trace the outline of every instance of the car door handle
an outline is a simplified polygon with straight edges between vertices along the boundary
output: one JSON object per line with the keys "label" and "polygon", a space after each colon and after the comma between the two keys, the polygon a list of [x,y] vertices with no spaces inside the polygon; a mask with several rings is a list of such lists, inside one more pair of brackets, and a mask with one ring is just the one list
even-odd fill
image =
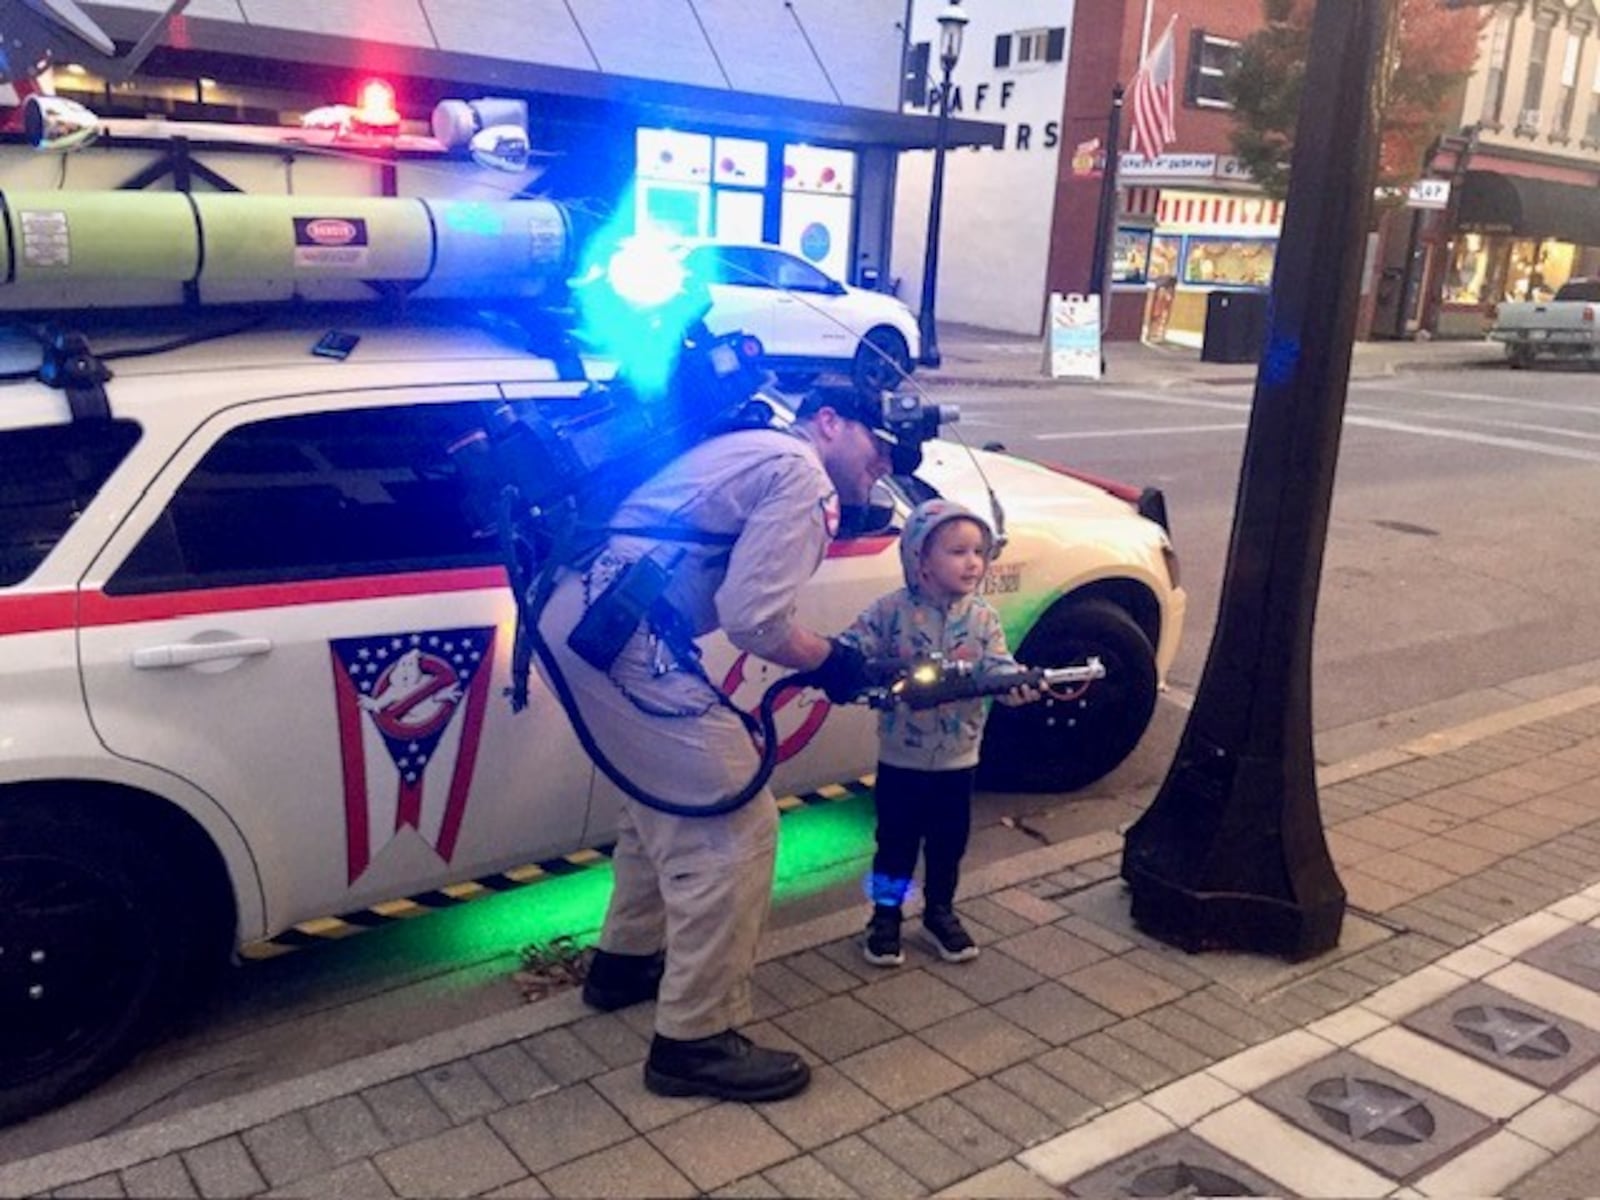
{"label": "car door handle", "polygon": [[132,662],[135,669],[158,669],[179,667],[206,662],[263,655],[272,650],[272,642],[265,638],[245,638],[218,642],[193,642],[138,648],[133,653]]}

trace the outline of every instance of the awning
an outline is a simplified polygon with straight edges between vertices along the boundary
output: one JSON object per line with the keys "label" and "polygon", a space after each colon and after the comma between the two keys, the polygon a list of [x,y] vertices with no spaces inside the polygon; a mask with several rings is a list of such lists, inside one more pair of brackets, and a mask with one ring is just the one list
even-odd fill
{"label": "awning", "polygon": [[1532,238],[1547,238],[1584,245],[1600,246],[1600,187],[1587,187],[1489,171],[1468,170],[1460,192],[1457,227],[1469,232],[1506,233]]}
{"label": "awning", "polygon": [[[376,49],[359,37],[266,28],[235,20],[185,16],[181,37],[172,37],[148,60],[151,72],[186,72],[223,79],[259,80],[263,63],[283,64],[299,89],[314,91],[319,80],[334,71],[357,79],[375,72],[414,81],[409,93],[461,94],[461,87],[541,96],[536,107],[541,116],[578,118],[601,123],[678,124],[753,136],[779,132],[795,140],[882,147],[892,150],[931,149],[936,143],[938,117],[628,77],[414,46],[384,44]],[[1005,124],[954,117],[948,122],[947,146],[1004,148]],[[132,41],[149,28],[150,12],[91,4],[88,12],[115,40]]]}

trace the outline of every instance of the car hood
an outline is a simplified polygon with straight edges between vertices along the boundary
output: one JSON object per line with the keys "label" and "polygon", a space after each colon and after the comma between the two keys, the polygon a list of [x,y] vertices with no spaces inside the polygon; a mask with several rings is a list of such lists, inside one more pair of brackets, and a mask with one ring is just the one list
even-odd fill
{"label": "car hood", "polygon": [[[943,494],[981,513],[990,512],[989,490],[993,491],[1009,517],[1043,521],[1140,520],[1131,505],[1097,486],[1035,462],[1009,454],[974,450],[938,439],[927,444],[919,474]],[[1145,522],[1158,534],[1162,531],[1151,522]]]}

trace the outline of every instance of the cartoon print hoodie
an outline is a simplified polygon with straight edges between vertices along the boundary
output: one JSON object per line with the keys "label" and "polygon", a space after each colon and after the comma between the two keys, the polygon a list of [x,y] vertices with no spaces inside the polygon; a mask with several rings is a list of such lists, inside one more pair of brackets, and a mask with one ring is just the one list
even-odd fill
{"label": "cartoon print hoodie", "polygon": [[[961,596],[947,602],[930,594],[922,584],[920,562],[924,546],[935,529],[957,517],[974,521],[984,530],[986,544],[992,545],[993,533],[987,523],[966,507],[943,499],[927,501],[912,510],[900,539],[900,553],[907,586],[875,601],[840,637],[870,658],[889,658],[908,663],[936,655],[975,663],[975,672],[1018,668],[1009,651],[997,611],[980,596]],[[900,705],[879,715],[879,761],[895,766],[920,770],[949,770],[975,766],[989,700],[972,698],[918,711]]]}

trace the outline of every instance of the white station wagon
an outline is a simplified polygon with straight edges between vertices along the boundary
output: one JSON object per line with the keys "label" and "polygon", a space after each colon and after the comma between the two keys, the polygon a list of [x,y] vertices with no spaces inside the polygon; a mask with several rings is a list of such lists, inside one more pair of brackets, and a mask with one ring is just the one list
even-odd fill
{"label": "white station wagon", "polygon": [[[449,448],[499,404],[561,403],[588,384],[479,326],[385,325],[340,316],[360,342],[344,361],[310,354],[324,327],[278,324],[126,358],[113,352],[157,339],[99,336],[91,344],[112,366],[104,400],[37,381],[38,345],[5,343],[0,401],[0,1121],[18,1119],[84,1090],[121,1063],[195,981],[242,945],[319,916],[346,912],[610,840],[620,797],[591,767],[558,704],[536,681],[529,709],[513,714],[506,698],[515,614],[493,534],[468,518]],[[1041,666],[1100,656],[1109,673],[1072,700],[997,711],[984,747],[990,786],[1055,790],[1079,786],[1115,767],[1140,739],[1179,639],[1185,604],[1157,493],[1136,497],[1003,454],[976,455],[1006,509],[1009,541],[988,585],[1021,659]],[[910,501],[905,483],[884,482],[867,528],[841,538],[803,598],[803,620],[833,631],[900,580],[894,532]],[[783,709],[780,794],[857,777],[873,767],[872,714],[807,695]],[[985,492],[967,451],[934,441],[918,478],[986,512]],[[752,706],[765,672],[713,640],[707,666]]]}

